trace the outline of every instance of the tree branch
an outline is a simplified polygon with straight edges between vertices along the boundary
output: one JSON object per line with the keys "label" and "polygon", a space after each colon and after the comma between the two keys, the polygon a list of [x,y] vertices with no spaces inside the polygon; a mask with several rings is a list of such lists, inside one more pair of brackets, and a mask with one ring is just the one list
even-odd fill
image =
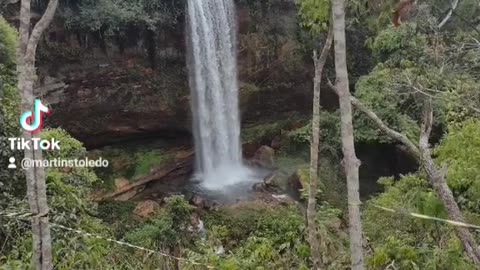
{"label": "tree branch", "polygon": [[[387,135],[391,138],[405,145],[410,153],[415,159],[419,161],[421,159],[421,155],[419,150],[417,146],[407,137],[403,134],[390,128],[377,116],[375,112],[374,112],[366,106],[359,100],[353,96],[351,96],[351,103],[355,108],[363,113],[375,123],[379,129],[381,129]],[[334,85],[328,80],[328,85],[331,90],[338,94],[338,92]]]}
{"label": "tree branch", "polygon": [[429,138],[431,133],[433,122],[433,115],[432,102],[431,98],[430,98],[426,100],[424,105],[423,120],[421,128],[421,132],[419,142],[420,149],[424,152],[424,151],[429,149]]}
{"label": "tree branch", "polygon": [[36,48],[39,42],[40,38],[45,30],[49,25],[53,18],[57,8],[58,4],[58,0],[50,0],[48,5],[44,13],[41,18],[36,24],[33,29],[31,33],[26,51],[26,61],[33,63],[35,59]]}
{"label": "tree branch", "polygon": [[451,17],[458,4],[459,0],[454,0],[454,1],[451,6],[448,13],[447,14],[444,18],[438,25],[438,29],[441,29],[448,21]]}

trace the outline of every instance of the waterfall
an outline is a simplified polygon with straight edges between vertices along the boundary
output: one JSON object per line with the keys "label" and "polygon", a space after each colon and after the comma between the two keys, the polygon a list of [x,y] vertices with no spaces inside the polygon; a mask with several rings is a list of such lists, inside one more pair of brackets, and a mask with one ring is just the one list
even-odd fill
{"label": "waterfall", "polygon": [[238,99],[238,89],[236,51],[236,31],[234,7],[233,0],[188,0],[188,57],[190,78],[191,100],[196,157],[196,174],[203,182],[203,186],[210,189],[221,189],[226,186],[249,180],[249,171],[242,163],[242,153],[240,139],[240,121]]}

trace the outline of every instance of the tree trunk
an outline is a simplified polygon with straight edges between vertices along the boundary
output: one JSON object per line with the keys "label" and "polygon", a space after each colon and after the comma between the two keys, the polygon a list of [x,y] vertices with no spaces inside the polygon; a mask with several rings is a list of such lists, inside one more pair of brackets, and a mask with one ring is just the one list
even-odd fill
{"label": "tree trunk", "polygon": [[319,148],[320,116],[320,95],[322,75],[324,66],[333,41],[333,32],[332,25],[330,22],[330,25],[325,43],[320,56],[318,58],[315,50],[314,55],[314,62],[315,68],[314,85],[313,106],[312,129],[312,140],[310,148],[311,157],[310,160],[310,172],[309,195],[307,209],[307,221],[308,239],[311,250],[311,255],[314,269],[319,269],[323,268],[323,263],[315,219],[316,219],[316,197],[317,191],[318,169]]}
{"label": "tree trunk", "polygon": [[[422,125],[422,130],[419,142],[419,146],[421,154],[420,159],[425,170],[429,181],[442,201],[449,217],[451,219],[455,221],[464,222],[463,216],[445,179],[446,172],[443,171],[435,165],[430,153],[429,144],[429,139],[433,122],[433,111],[431,105],[431,100],[427,100],[425,103],[424,112],[424,117]],[[480,250],[473,236],[470,232],[468,228],[457,226],[455,226],[455,230],[458,237],[461,241],[466,253],[472,260],[479,269],[480,267]]]}
{"label": "tree trunk", "polygon": [[343,164],[347,180],[349,221],[350,245],[352,270],[364,270],[364,265],[362,235],[362,229],[360,211],[359,182],[359,170],[360,162],[356,156],[354,143],[354,139],[352,117],[352,107],[350,99],[349,83],[346,59],[345,19],[345,0],[332,0],[335,47],[336,88],[338,92],[340,109],[341,123],[342,148],[344,157]]}
{"label": "tree trunk", "polygon": [[[18,80],[17,85],[21,99],[21,107],[22,111],[33,111],[34,95],[33,88],[35,77],[35,59],[36,49],[41,36],[52,20],[59,0],[52,0],[50,1],[44,14],[34,27],[30,35],[30,20],[31,16],[30,7],[31,3],[30,0],[22,0],[20,14],[19,41],[17,52],[17,66]],[[35,269],[42,270],[48,270],[52,269],[52,262],[51,239],[48,221],[48,208],[46,192],[45,173],[43,166],[42,167],[28,168],[25,171],[27,186],[27,195],[31,213],[33,214],[32,221],[33,262]],[[25,149],[25,157],[34,160],[42,160],[42,155],[41,150]],[[25,140],[30,140],[38,135],[33,135],[29,132],[23,131],[22,136]]]}

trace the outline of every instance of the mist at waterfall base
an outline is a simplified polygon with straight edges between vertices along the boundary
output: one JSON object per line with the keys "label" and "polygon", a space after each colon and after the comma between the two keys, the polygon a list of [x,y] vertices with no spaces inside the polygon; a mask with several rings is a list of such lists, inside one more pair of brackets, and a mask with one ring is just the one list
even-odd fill
{"label": "mist at waterfall base", "polygon": [[233,0],[188,0],[188,22],[187,26],[189,79],[191,94],[191,101],[195,147],[196,165],[194,178],[200,181],[203,188],[215,191],[230,191],[232,186],[243,186],[259,180],[254,171],[243,164],[240,136],[240,121],[238,99],[238,89],[236,50],[236,34],[235,13]]}

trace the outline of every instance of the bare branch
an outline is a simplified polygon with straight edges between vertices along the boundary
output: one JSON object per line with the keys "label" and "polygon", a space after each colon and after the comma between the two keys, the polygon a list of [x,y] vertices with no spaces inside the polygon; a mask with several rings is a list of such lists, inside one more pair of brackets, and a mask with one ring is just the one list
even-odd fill
{"label": "bare branch", "polygon": [[420,148],[424,150],[428,149],[429,145],[428,141],[431,133],[433,122],[433,115],[432,102],[430,98],[425,101],[423,116],[423,120],[421,128],[421,132],[420,136],[419,143]]}
{"label": "bare branch", "polygon": [[438,25],[438,29],[441,29],[448,21],[451,17],[459,2],[459,0],[454,0],[454,1],[451,6],[448,13],[447,14],[444,18]]}
{"label": "bare branch", "polygon": [[480,114],[480,109],[468,104],[463,104],[465,103],[455,101],[442,96],[430,94],[427,91],[439,94],[443,94],[445,93],[439,90],[433,89],[432,89],[424,87],[419,84],[423,89],[421,89],[413,84],[407,76],[407,80],[408,79],[410,84],[399,84],[397,85],[410,87],[415,91],[412,93],[420,93],[420,94],[433,99],[439,99],[450,102],[455,105],[461,107],[467,107],[477,114]]}

